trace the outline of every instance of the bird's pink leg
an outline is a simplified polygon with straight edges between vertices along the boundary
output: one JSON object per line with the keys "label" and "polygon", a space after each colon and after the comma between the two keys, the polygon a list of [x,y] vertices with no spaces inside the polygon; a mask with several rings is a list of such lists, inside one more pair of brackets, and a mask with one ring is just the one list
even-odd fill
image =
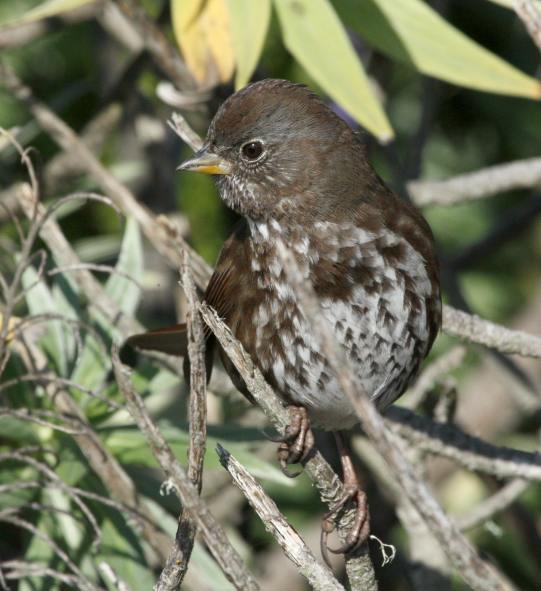
{"label": "bird's pink leg", "polygon": [[287,406],[291,416],[291,421],[286,429],[284,436],[278,439],[280,443],[278,450],[278,457],[282,470],[288,477],[297,477],[301,472],[291,472],[288,468],[288,464],[303,462],[314,448],[314,439],[306,409],[302,406]]}
{"label": "bird's pink leg", "polygon": [[[369,511],[366,493],[363,491],[351,457],[351,453],[342,432],[335,432],[334,434],[341,462],[343,474],[344,494],[338,502],[324,518],[322,525],[321,547],[324,558],[327,550],[337,554],[343,554],[351,552],[357,549],[368,539],[370,532],[370,526]],[[337,518],[346,505],[350,501],[354,503],[356,507],[355,519],[352,527],[348,534],[346,541],[341,547],[334,549],[327,547],[327,535],[335,529],[335,523]]]}

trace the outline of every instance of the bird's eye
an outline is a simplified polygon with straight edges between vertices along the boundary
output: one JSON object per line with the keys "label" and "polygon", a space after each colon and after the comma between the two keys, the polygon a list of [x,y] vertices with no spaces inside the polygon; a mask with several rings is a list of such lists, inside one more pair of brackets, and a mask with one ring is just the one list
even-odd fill
{"label": "bird's eye", "polygon": [[257,160],[263,153],[264,147],[261,141],[251,141],[244,144],[241,149],[241,154],[246,160],[253,161]]}

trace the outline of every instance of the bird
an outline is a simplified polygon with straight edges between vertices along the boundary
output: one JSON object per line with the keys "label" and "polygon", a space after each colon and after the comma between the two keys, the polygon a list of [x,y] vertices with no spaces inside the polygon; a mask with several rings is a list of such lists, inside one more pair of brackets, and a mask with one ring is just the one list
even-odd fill
{"label": "bird", "polygon": [[[356,518],[344,545],[331,551],[346,553],[356,550],[367,538],[370,532],[368,503],[355,469],[347,441],[347,431],[360,422],[354,408],[342,389],[298,300],[278,249],[285,247],[293,254],[298,274],[311,283],[319,308],[355,371],[358,384],[381,412],[402,395],[418,374],[420,365],[430,350],[441,325],[441,304],[439,268],[431,229],[419,211],[405,199],[397,196],[382,180],[368,160],[365,141],[310,88],[286,80],[266,79],[249,85],[231,95],[215,113],[202,148],[177,169],[213,175],[222,201],[241,217],[222,249],[202,299],[217,311],[288,409],[292,418],[278,449],[278,458],[286,475],[290,464],[305,462],[314,447],[313,426],[334,433],[342,466],[344,496],[323,520],[322,539],[326,540],[341,510],[350,502],[356,507]],[[180,324],[129,337],[127,346],[186,355],[186,326]],[[207,360],[218,349],[226,370],[239,390],[253,401],[240,375],[209,332],[207,336]]]}

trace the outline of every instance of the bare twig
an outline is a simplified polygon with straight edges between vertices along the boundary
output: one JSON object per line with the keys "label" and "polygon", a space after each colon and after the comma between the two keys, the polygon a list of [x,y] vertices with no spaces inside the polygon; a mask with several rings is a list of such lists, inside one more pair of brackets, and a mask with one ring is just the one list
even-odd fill
{"label": "bare twig", "polygon": [[[275,428],[283,434],[290,421],[290,415],[278,397],[266,382],[260,371],[255,365],[240,343],[234,338],[229,329],[221,320],[213,309],[203,303],[200,307],[203,319],[212,331],[244,380],[246,386]],[[323,501],[331,507],[335,506],[344,493],[343,485],[338,477],[320,453],[316,450],[306,462],[304,467],[307,474],[317,488]],[[346,568],[352,590],[362,590],[371,591],[377,589],[377,584],[371,561],[366,548],[362,548],[359,554],[348,556],[346,560]],[[337,532],[341,539],[345,542],[348,531],[354,520],[354,509],[349,509],[344,512],[339,522]]]}
{"label": "bare twig", "polygon": [[456,518],[457,525],[462,530],[466,530],[474,528],[482,524],[490,519],[495,515],[509,507],[527,488],[529,484],[528,480],[514,479],[506,484],[495,493],[481,502],[467,513]]}
{"label": "bare twig", "polygon": [[299,571],[307,580],[313,589],[320,591],[343,591],[344,587],[337,581],[328,567],[319,562],[298,533],[287,521],[274,502],[265,492],[261,486],[230,453],[218,444],[217,451],[221,463],[229,473],[252,507],[259,516],[265,527],[274,537],[288,558],[297,566]]}
{"label": "bare twig", "polygon": [[530,36],[539,49],[541,50],[541,15],[538,9],[532,1],[533,0],[514,0],[513,7],[515,11],[523,23]]}
{"label": "bare twig", "polygon": [[541,185],[541,158],[531,158],[489,167],[441,181],[412,181],[408,183],[408,190],[413,200],[418,206],[439,205],[454,205],[466,201],[470,201],[492,196],[499,193],[511,190],[529,188]]}
{"label": "bare twig", "polygon": [[170,447],[148,413],[140,396],[135,392],[130,380],[130,373],[127,367],[122,365],[118,357],[118,349],[114,347],[112,353],[114,371],[119,388],[125,397],[130,413],[147,440],[157,461],[171,482],[185,509],[190,512],[213,556],[222,569],[227,578],[239,589],[251,590],[257,590],[259,586],[253,576],[247,569],[237,552],[230,543],[220,524],[214,519],[207,506],[199,497],[197,489],[190,480],[185,472],[176,459]]}
{"label": "bare twig", "polygon": [[167,123],[170,128],[187,144],[195,151],[197,151],[203,146],[203,141],[195,131],[191,127],[183,116],[179,113],[175,112]]}
{"label": "bare twig", "polygon": [[112,567],[106,562],[102,561],[98,566],[98,567],[102,574],[113,586],[117,591],[131,591],[129,586],[121,579],[118,576]]}
{"label": "bare twig", "polygon": [[[197,308],[197,295],[190,271],[187,253],[184,253],[184,263],[181,269],[181,282],[187,297],[188,305],[187,321],[188,337],[188,353],[190,365],[190,389],[189,420],[190,440],[188,455],[188,477],[200,494],[202,486],[203,465],[206,442],[206,388],[205,347],[203,327]],[[180,586],[187,570],[196,532],[196,522],[189,512],[183,506],[173,546],[155,587],[156,591],[167,591],[176,589]]]}
{"label": "bare twig", "polygon": [[[83,589],[84,584],[78,576],[60,572],[43,565],[17,560],[10,560],[8,561],[0,562],[0,568],[7,569],[4,575],[5,579],[10,580],[26,579],[32,577],[47,577],[74,588]],[[9,591],[8,586],[2,588]]]}
{"label": "bare twig", "polygon": [[466,313],[444,304],[443,309],[443,331],[450,335],[465,339],[468,341],[483,345],[505,354],[516,354],[528,357],[541,357],[541,338],[524,332],[509,329],[478,317],[478,316]]}
{"label": "bare twig", "polygon": [[478,438],[465,433],[452,424],[438,423],[399,407],[391,407],[386,412],[386,423],[389,429],[404,438],[417,449],[421,451],[442,456],[452,460],[469,469],[503,478],[524,478],[530,480],[541,480],[541,455],[537,453],[526,452],[509,448],[495,446]]}
{"label": "bare twig", "polygon": [[5,510],[0,513],[0,522],[2,521],[28,531],[46,543],[72,572],[77,578],[78,587],[83,591],[100,591],[99,588],[90,581],[64,551],[54,540],[31,523],[15,515],[9,514],[12,510]]}
{"label": "bare twig", "polygon": [[410,394],[406,402],[407,408],[414,409],[420,405],[428,393],[444,375],[455,369],[461,365],[467,352],[463,346],[459,345],[454,347],[440,357],[425,369],[416,382],[410,390]]}

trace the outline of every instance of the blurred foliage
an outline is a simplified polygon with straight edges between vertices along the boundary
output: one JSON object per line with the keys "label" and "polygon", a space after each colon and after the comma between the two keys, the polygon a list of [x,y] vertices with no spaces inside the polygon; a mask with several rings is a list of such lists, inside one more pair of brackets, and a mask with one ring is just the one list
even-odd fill
{"label": "blurred foliage", "polygon": [[[210,91],[210,99],[187,113],[195,127],[203,134],[214,109],[231,91],[251,79],[282,77],[311,85],[355,127],[360,122],[378,138],[393,141],[400,160],[402,183],[409,178],[438,179],[505,161],[537,155],[541,139],[541,110],[539,81],[535,80],[540,55],[508,8],[512,2],[389,0],[268,0],[246,3],[238,0],[146,0],[142,3],[171,41],[176,39],[199,86]],[[19,24],[53,16],[42,36],[2,50],[2,56],[50,107],[79,132],[109,103],[120,102],[124,115],[99,152],[103,162],[155,212],[178,211],[189,220],[189,242],[212,264],[236,217],[222,205],[210,180],[198,175],[174,175],[174,168],[188,152],[163,124],[172,110],[155,96],[162,74],[150,61],[130,52],[105,24],[104,16],[67,24],[64,11],[83,4],[80,0],[0,0],[0,23]],[[82,329],[80,339],[72,327],[59,319],[46,322],[38,343],[52,371],[84,388],[69,388],[108,450],[122,463],[172,536],[179,507],[172,498],[160,495],[160,473],[127,414],[85,394],[84,387],[122,405],[111,375],[109,348],[119,331],[93,310],[67,273],[44,279],[33,266],[24,273],[25,298],[15,310],[18,317],[54,312],[90,325],[94,332]],[[176,317],[177,279],[145,245],[135,222],[125,222],[102,204],[67,207],[59,213],[60,225],[83,261],[111,265],[131,278],[113,274],[103,281],[106,291],[128,315],[140,311],[148,326]],[[147,560],[148,548],[131,521],[110,507],[89,500],[103,537],[99,549],[93,545],[93,532],[80,509],[56,488],[41,487],[0,494],[0,509],[25,505],[25,517],[69,552],[87,577],[100,581],[97,564],[106,559],[134,591],[151,588],[155,575]],[[505,323],[526,307],[539,289],[541,274],[541,218],[533,216],[516,235],[460,268],[458,278],[465,298],[476,313]],[[258,430],[239,421],[247,407],[232,395],[219,402],[219,413],[232,424],[211,426],[204,483],[211,485],[220,474],[213,448],[219,440],[259,478],[297,528],[307,527],[323,511],[308,480],[285,481],[274,462],[260,458],[265,445]],[[448,262],[481,239],[531,197],[523,190],[449,208],[433,206],[424,211],[434,230],[443,261]],[[44,459],[65,483],[108,496],[106,491],[69,435],[12,417],[0,416],[0,453],[36,445],[47,449]],[[133,379],[182,462],[187,448],[184,384],[168,370],[143,361]],[[526,542],[502,516],[493,521],[500,534],[483,527],[471,534],[482,551],[488,553],[521,590],[538,589],[539,569]],[[38,171],[59,151],[19,104],[0,87],[0,127],[13,128],[23,146],[35,146]],[[62,568],[48,543],[11,525],[1,524],[0,556],[25,558]],[[470,507],[492,488],[476,476],[460,472],[442,493],[447,506],[458,511]],[[8,407],[48,411],[54,408],[42,385],[22,381],[0,392]],[[241,514],[236,543],[253,562],[273,545],[257,519],[246,510]],[[200,545],[192,556],[203,586],[213,590],[232,588]],[[26,176],[13,149],[0,149],[0,192]],[[9,276],[16,264],[15,228],[4,217],[0,269]],[[12,461],[2,463],[0,484],[44,479],[30,465]],[[400,188],[385,150],[372,139],[367,139],[373,163],[383,176]],[[92,178],[81,177],[43,198],[47,204],[74,190],[98,190]],[[380,574],[383,589],[409,589],[397,565]],[[539,521],[541,490],[536,484],[520,499],[527,512]],[[27,371],[14,353],[0,378],[4,384]],[[433,111],[419,165],[415,157],[423,116]],[[61,588],[43,579],[33,578],[17,587],[22,590]],[[472,354],[456,375],[459,380],[476,368],[480,355]],[[386,531],[394,543],[404,543],[404,535],[394,518]],[[535,447],[534,426],[524,426],[520,447]],[[161,131],[150,136],[142,118],[151,117]],[[70,512],[31,510],[29,503],[40,503]],[[432,357],[450,347],[451,339],[441,337]]]}

